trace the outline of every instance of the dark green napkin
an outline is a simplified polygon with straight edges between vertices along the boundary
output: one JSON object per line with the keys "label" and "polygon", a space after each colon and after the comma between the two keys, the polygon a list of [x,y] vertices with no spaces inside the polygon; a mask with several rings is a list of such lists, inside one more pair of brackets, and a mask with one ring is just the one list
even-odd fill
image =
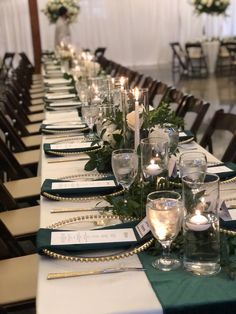
{"label": "dark green napkin", "polygon": [[95,230],[108,230],[130,228],[134,231],[137,241],[118,242],[106,243],[107,242],[101,243],[77,244],[69,245],[51,245],[51,233],[53,232],[66,231],[64,230],[40,228],[37,235],[37,249],[40,254],[43,249],[49,249],[55,252],[64,251],[73,253],[74,252],[86,251],[93,250],[118,249],[122,249],[131,247],[137,244],[141,244],[148,240],[151,236],[151,234],[147,235],[141,239],[135,228],[139,221],[134,221],[132,222],[121,223],[113,226],[109,226],[101,228]]}
{"label": "dark green napkin", "polygon": [[179,136],[179,142],[187,140],[193,137],[194,139],[194,135],[191,131],[187,130],[185,130],[180,132],[183,132],[187,135],[183,136]]}
{"label": "dark green napkin", "polygon": [[[215,169],[215,174],[217,174],[219,176],[220,180],[224,180],[232,178],[235,176],[236,176],[236,164],[235,164],[231,162],[225,162],[227,163],[223,163],[218,165],[207,167],[210,168],[214,167],[216,170]],[[217,173],[217,167],[223,166],[223,165],[233,170],[234,171],[227,172]]]}
{"label": "dark green napkin", "polygon": [[[71,152],[80,153],[90,151],[92,151],[101,147],[100,145],[88,147],[82,148],[66,149],[51,149],[50,144],[44,144],[43,147],[45,154],[56,156],[52,153],[54,152],[67,153]],[[92,145],[92,142],[91,143]]]}
{"label": "dark green napkin", "polygon": [[[56,133],[58,131],[68,131],[72,130],[71,131],[75,130],[76,131],[80,130],[82,132],[86,131],[85,132],[89,131],[87,129],[88,127],[86,123],[82,123],[81,121],[81,125],[82,124],[86,125],[83,127],[77,126],[79,127],[74,128],[76,127],[70,128],[70,126],[68,122],[68,127],[66,128],[60,128],[60,127],[59,123],[57,128],[50,128],[50,124],[42,124],[40,130],[43,133],[47,133],[49,131],[50,133],[54,132]],[[78,124],[80,124],[80,123],[79,121]],[[47,126],[49,127],[46,127]],[[84,130],[85,129],[87,130]]]}
{"label": "dark green napkin", "polygon": [[[116,192],[116,191],[120,191],[122,188],[121,186],[117,184],[115,178],[111,177],[107,178],[103,178],[99,180],[110,180],[115,182],[115,186],[99,187],[74,188],[66,189],[52,189],[52,183],[57,182],[71,182],[70,180],[66,181],[67,180],[46,179],[43,183],[42,187],[41,188],[41,194],[45,196],[45,192],[55,196],[66,197],[74,197],[78,196],[79,197],[89,195],[87,196],[98,195],[105,195]],[[92,181],[95,182],[97,181]]]}
{"label": "dark green napkin", "polygon": [[229,230],[236,231],[236,220],[226,221],[224,221],[224,220],[220,218],[220,226],[221,228]]}

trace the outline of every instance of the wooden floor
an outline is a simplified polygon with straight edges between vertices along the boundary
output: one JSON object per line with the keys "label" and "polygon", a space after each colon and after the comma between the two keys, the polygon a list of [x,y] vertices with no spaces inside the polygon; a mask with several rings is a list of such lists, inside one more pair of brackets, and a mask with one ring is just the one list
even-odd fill
{"label": "wooden floor", "polygon": [[[236,73],[234,77],[227,74],[216,75],[212,74],[207,78],[180,78],[178,75],[172,76],[171,65],[164,64],[166,65],[139,67],[134,68],[147,76],[148,75],[155,79],[157,79],[176,87],[185,92],[191,94],[207,101],[211,104],[198,135],[198,141],[199,141],[215,111],[219,109],[224,109],[225,112],[230,112],[236,114]],[[214,155],[220,159],[225,149],[231,138],[231,134],[227,132],[217,132],[213,138],[215,143],[218,143],[214,147]]]}

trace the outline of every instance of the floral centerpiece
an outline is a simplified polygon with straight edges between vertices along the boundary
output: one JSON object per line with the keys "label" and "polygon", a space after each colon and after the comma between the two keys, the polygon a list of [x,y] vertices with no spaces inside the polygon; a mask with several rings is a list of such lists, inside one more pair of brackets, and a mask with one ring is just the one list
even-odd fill
{"label": "floral centerpiece", "polygon": [[205,14],[214,15],[218,15],[225,14],[226,10],[228,7],[230,3],[230,1],[228,0],[193,0],[192,2],[195,8],[195,12],[198,14],[207,13]]}
{"label": "floral centerpiece", "polygon": [[63,6],[67,8],[68,12],[68,22],[70,23],[74,22],[80,10],[80,8],[77,0],[49,0],[46,5],[46,6],[42,11],[48,18],[50,22],[50,23],[55,24],[58,18],[58,12],[59,8]]}

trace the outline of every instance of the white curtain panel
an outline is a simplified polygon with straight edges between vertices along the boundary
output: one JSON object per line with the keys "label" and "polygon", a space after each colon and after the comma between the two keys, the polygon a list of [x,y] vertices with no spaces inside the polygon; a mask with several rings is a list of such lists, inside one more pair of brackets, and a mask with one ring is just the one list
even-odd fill
{"label": "white curtain panel", "polygon": [[[168,43],[174,41],[179,41],[183,44],[187,41],[203,40],[203,30],[205,30],[205,36],[231,36],[236,35],[236,23],[234,23],[236,16],[236,0],[231,0],[231,4],[228,10],[228,17],[224,17],[198,16],[194,14],[191,0],[80,0],[79,2],[81,9],[77,22],[71,25],[71,29],[73,45],[78,49],[85,48],[89,48],[93,50],[100,46],[107,47],[106,56],[122,64],[131,66],[138,65],[151,65],[170,62],[171,58],[171,51]],[[0,21],[0,27],[1,42],[0,51],[1,55],[6,51],[24,51],[29,55],[32,61],[32,46],[31,42],[28,5],[28,0],[0,0],[0,6],[2,18]],[[49,24],[48,20],[42,12],[47,0],[38,0],[38,4],[41,36],[42,49],[47,49],[52,50],[54,47],[54,33],[55,29],[54,25]]]}
{"label": "white curtain panel", "polygon": [[0,0],[0,10],[1,14],[0,23],[0,56],[3,56],[5,52],[26,52],[30,59],[33,60],[33,53],[30,22],[28,3],[28,0]]}

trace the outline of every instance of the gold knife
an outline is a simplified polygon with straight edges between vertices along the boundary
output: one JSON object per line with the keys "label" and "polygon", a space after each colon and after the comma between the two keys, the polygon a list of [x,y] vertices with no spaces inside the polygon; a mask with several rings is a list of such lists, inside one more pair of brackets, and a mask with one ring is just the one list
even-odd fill
{"label": "gold knife", "polygon": [[121,267],[119,268],[110,268],[102,269],[87,271],[82,271],[68,272],[50,273],[48,274],[47,279],[47,280],[58,279],[67,278],[84,276],[91,275],[108,274],[113,273],[117,273],[129,271],[143,271],[146,269],[142,267]]}

